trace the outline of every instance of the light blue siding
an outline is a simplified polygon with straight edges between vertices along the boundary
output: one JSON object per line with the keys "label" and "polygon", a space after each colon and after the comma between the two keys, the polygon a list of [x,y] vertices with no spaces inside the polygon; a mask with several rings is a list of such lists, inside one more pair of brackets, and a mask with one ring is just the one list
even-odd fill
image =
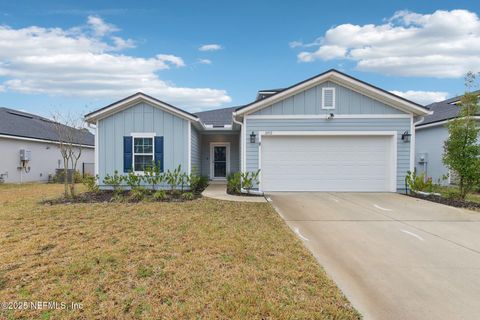
{"label": "light blue siding", "polygon": [[[443,163],[442,159],[444,151],[443,147],[445,140],[449,137],[447,125],[440,125],[423,129],[416,129],[415,156],[415,167],[418,173],[426,172],[425,173],[427,177],[431,177],[434,183],[439,182],[444,185],[448,184],[448,180],[442,180],[443,176],[449,173],[448,169]],[[419,154],[427,154],[427,163],[419,163]],[[480,127],[480,121],[476,123]],[[480,141],[480,134],[479,139]]]}
{"label": "light blue siding", "polygon": [[[296,94],[272,105],[261,109],[251,114],[260,115],[291,115],[314,114],[324,114],[332,112],[336,114],[402,114],[403,112],[397,109],[359,93],[337,84],[333,82],[327,81],[309,89]],[[335,87],[336,108],[333,110],[326,110],[321,108],[322,102],[322,87]]]}
{"label": "light blue siding", "polygon": [[329,120],[323,119],[246,119],[246,126],[245,134],[246,144],[246,171],[256,171],[259,166],[259,152],[258,137],[256,143],[250,143],[249,136],[253,130],[259,136],[259,131],[397,131],[397,189],[400,191],[404,189],[404,181],[406,173],[410,168],[410,143],[406,143],[401,140],[401,136],[404,131],[411,131],[410,127],[411,123],[409,118],[379,119],[338,119]]}
{"label": "light blue siding", "polygon": [[98,126],[99,137],[98,138],[99,144],[98,148],[99,152],[99,181],[102,186],[105,174],[113,174],[115,170],[123,175],[123,137],[135,132],[154,132],[156,136],[164,136],[164,170],[173,169],[180,164],[185,172],[188,166],[188,121],[177,116],[152,106],[146,103],[140,103],[125,110],[121,111],[99,121]]}
{"label": "light blue siding", "polygon": [[[426,176],[431,177],[434,182],[440,181],[446,184],[447,181],[441,181],[443,175],[448,174],[448,169],[444,166],[442,161],[444,141],[448,138],[448,129],[443,125],[427,128],[416,131],[415,153],[416,157],[415,162],[415,167],[419,174],[425,172]],[[419,155],[424,153],[428,155],[427,163],[423,164],[419,162]]]}
{"label": "light blue siding", "polygon": [[207,133],[202,135],[201,140],[202,141],[201,148],[201,174],[205,176],[210,176],[210,142],[230,142],[230,172],[237,172],[240,170],[239,159],[239,141],[240,137],[239,133]]}
{"label": "light blue siding", "polygon": [[192,172],[198,173],[201,174],[201,136],[196,128],[192,127],[191,130],[191,164]]}

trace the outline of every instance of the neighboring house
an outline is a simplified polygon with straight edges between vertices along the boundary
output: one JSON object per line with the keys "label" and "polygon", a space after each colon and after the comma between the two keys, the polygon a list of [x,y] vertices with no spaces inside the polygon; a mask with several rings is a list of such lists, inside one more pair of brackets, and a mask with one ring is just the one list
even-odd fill
{"label": "neighboring house", "polygon": [[[448,169],[443,163],[442,159],[444,151],[443,147],[445,141],[448,137],[448,131],[447,124],[449,120],[457,118],[460,110],[459,102],[462,96],[457,96],[441,102],[437,102],[426,106],[432,113],[416,123],[416,152],[415,167],[418,173],[425,173],[426,177],[431,177],[434,183],[449,184],[454,181],[451,174]],[[480,123],[480,112],[477,119]],[[473,93],[480,94],[480,90]]]}
{"label": "neighboring house", "polygon": [[413,126],[414,118],[428,114],[428,110],[417,104],[335,70],[331,70],[284,89],[263,90],[258,93],[257,100],[245,106],[220,109],[192,114],[142,93],[138,93],[86,115],[86,121],[96,125],[97,137],[96,171],[100,177],[100,185],[105,176],[117,170],[122,173],[132,170],[139,173],[154,160],[160,163],[163,171],[171,170],[180,164],[186,173],[195,169],[213,180],[226,178],[229,173],[238,171],[253,172],[260,169],[260,181],[258,187],[260,191],[382,191],[393,192],[403,190],[406,172],[413,168],[414,143]]}
{"label": "neighboring house", "polygon": [[[40,181],[47,182],[55,173],[56,169],[63,168],[63,161],[59,150],[58,135],[54,125],[51,120],[32,114],[6,108],[0,108],[0,148],[1,152],[0,161],[0,177],[3,182],[11,183],[32,182]],[[84,146],[81,158],[79,159],[77,168],[81,172],[90,170],[93,175],[94,149],[94,137],[89,131],[84,131],[76,130],[78,137],[78,143]]]}

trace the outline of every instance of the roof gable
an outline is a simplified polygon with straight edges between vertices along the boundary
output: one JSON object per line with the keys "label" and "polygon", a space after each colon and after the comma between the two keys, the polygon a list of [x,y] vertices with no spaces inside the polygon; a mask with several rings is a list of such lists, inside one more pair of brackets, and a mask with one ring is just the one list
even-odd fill
{"label": "roof gable", "polygon": [[384,90],[335,70],[332,69],[328,71],[303,81],[285,89],[277,93],[258,101],[255,101],[240,108],[236,109],[235,114],[238,115],[248,114],[294,95],[299,92],[304,91],[326,81],[330,81],[340,85],[386,104],[402,111],[416,115],[425,115],[430,112],[422,106]]}
{"label": "roof gable", "polygon": [[[291,96],[255,111],[248,115],[315,115],[328,114],[333,111],[337,115],[378,114],[406,114],[405,112],[350,89],[331,81],[325,81],[310,88],[298,92]],[[324,88],[334,88],[336,105],[334,110],[330,109],[322,109],[322,101],[323,97],[322,92]]]}
{"label": "roof gable", "polygon": [[107,106],[97,110],[85,115],[85,120],[90,123],[94,123],[99,120],[105,118],[118,112],[126,109],[138,104],[138,103],[145,102],[153,106],[185,119],[193,121],[198,121],[199,119],[197,116],[181,109],[167,103],[145,94],[140,92],[113,103]]}

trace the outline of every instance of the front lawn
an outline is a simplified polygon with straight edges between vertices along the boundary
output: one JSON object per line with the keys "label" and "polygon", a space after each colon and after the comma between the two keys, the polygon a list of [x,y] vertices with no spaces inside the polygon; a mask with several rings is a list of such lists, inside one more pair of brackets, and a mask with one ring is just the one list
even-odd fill
{"label": "front lawn", "polygon": [[54,205],[38,204],[42,199],[58,197],[61,193],[63,185],[26,185],[0,185],[0,302],[17,301],[50,301],[79,304],[81,308],[74,310],[0,310],[0,318],[81,319],[110,319],[133,318],[153,319],[168,318],[231,318],[235,319],[290,318],[358,319],[359,315],[299,241],[267,203],[242,203],[217,201],[204,198],[182,203],[153,202],[131,203],[83,203]]}

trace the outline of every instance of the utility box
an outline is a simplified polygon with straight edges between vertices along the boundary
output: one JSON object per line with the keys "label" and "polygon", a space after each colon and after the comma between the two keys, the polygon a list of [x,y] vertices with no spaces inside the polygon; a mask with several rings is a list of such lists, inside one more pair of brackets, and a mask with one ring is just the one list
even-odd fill
{"label": "utility box", "polygon": [[428,153],[420,153],[418,154],[417,155],[417,161],[419,164],[423,164],[428,162]]}
{"label": "utility box", "polygon": [[29,150],[24,149],[20,149],[20,160],[23,161],[30,161],[31,159],[31,151]]}

